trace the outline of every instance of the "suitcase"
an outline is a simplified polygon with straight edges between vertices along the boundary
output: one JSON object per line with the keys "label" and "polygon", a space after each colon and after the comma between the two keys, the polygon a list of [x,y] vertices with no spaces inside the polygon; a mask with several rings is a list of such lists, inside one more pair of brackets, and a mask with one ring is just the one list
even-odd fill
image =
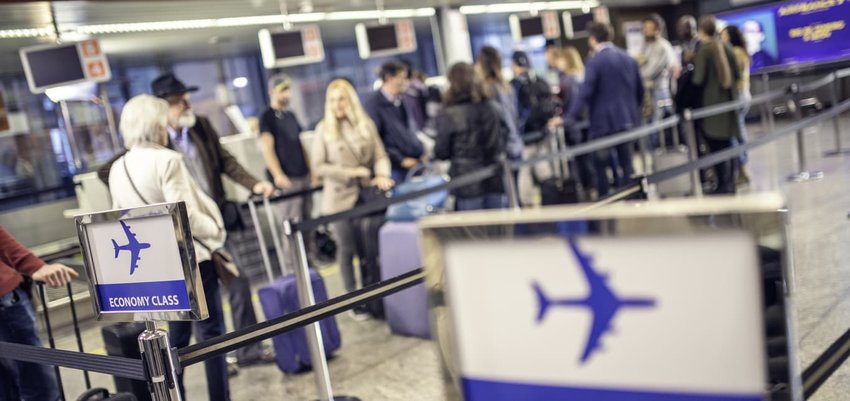
{"label": "suitcase", "polygon": [[[271,319],[295,312],[301,309],[295,275],[286,275],[259,289],[258,296],[266,318]],[[273,346],[275,351],[277,364],[280,370],[287,373],[294,373],[306,370],[312,366],[305,330],[304,327],[273,337]],[[341,346],[341,338],[335,318],[333,316],[320,321],[320,325],[325,352],[328,357]],[[311,269],[310,273],[315,299],[318,304],[328,299],[323,279],[318,273]]]}
{"label": "suitcase", "polygon": [[[382,281],[416,269],[422,266],[420,246],[420,237],[418,225],[414,222],[389,222],[381,228],[379,233],[381,276]],[[383,301],[386,319],[390,327],[391,332],[395,334],[425,338],[431,338],[426,288],[424,284],[420,284],[387,297]]]}
{"label": "suitcase", "polygon": [[[140,322],[131,322],[129,323],[120,323],[109,325],[102,327],[101,331],[107,355],[124,357],[136,359],[141,359],[141,354],[138,341],[138,337],[146,328],[144,323]],[[124,378],[114,377],[115,386],[117,391],[131,393],[140,401],[151,401],[151,396],[146,382]]]}
{"label": "suitcase", "polygon": [[[683,165],[689,162],[689,152],[687,146],[680,145],[675,147],[658,149],[655,153],[653,158],[654,170],[658,172]],[[693,193],[692,179],[690,174],[683,174],[657,184],[656,190],[658,195],[662,197],[679,197],[686,196]]]}
{"label": "suitcase", "polygon": [[105,388],[94,388],[85,392],[77,398],[77,401],[138,401],[138,398],[132,394],[126,393],[118,393],[111,395]]}
{"label": "suitcase", "polygon": [[[579,182],[570,175],[570,160],[560,159],[552,160],[554,175],[553,177],[538,181],[541,194],[541,204],[544,206],[577,203],[581,200],[582,194],[581,186]],[[551,139],[550,145],[552,154],[556,154],[567,148],[563,127],[558,127]]]}

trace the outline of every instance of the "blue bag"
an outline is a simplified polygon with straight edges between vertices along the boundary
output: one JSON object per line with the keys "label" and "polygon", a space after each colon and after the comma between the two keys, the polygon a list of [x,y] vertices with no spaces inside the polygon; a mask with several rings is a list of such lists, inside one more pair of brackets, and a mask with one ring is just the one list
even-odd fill
{"label": "blue bag", "polygon": [[[389,221],[414,221],[444,207],[449,194],[448,190],[444,190],[431,193],[427,195],[405,202],[389,206],[386,213],[386,219]],[[444,184],[448,182],[448,178],[444,176],[431,174],[432,169],[430,164],[421,164],[409,171],[404,182],[396,186],[393,190],[393,197],[423,190]]]}

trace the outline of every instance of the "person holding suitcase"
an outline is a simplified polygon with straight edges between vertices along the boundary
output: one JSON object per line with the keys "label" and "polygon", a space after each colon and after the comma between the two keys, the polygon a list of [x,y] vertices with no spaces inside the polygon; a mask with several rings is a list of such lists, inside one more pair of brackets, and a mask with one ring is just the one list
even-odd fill
{"label": "person holding suitcase", "polygon": [[[184,201],[192,234],[195,241],[194,247],[210,318],[195,323],[197,328],[196,337],[199,342],[225,334],[224,318],[218,276],[212,258],[212,251],[224,247],[226,233],[222,216],[214,200],[205,194],[190,173],[182,154],[165,147],[168,142],[167,124],[169,107],[167,101],[148,95],[139,95],[127,102],[121,114],[120,129],[128,150],[115,164],[109,174],[109,186],[114,208],[132,208],[156,203]],[[210,401],[226,401],[230,400],[229,385],[229,375],[225,358],[222,354],[204,362],[209,397]],[[190,320],[169,323],[170,342],[173,347],[183,348],[189,345],[193,324]],[[182,374],[178,377],[180,393],[185,393]]]}
{"label": "person holding suitcase", "polygon": [[[34,255],[16,240],[4,227],[0,226],[0,341],[35,346],[42,346],[36,326],[34,309],[28,293],[20,288],[24,275],[55,288],[64,286],[79,274],[76,271],[62,264],[48,264]],[[52,366],[39,364],[0,360],[7,371],[0,375],[0,401],[57,401],[60,397],[60,391]]]}
{"label": "person holding suitcase", "polygon": [[[323,180],[322,213],[327,215],[341,212],[352,208],[360,201],[361,193],[373,186],[385,192],[395,184],[391,178],[391,165],[390,160],[373,122],[365,112],[352,85],[344,80],[338,79],[330,83],[327,91],[324,117],[316,127],[312,153],[313,171]],[[359,221],[341,220],[330,224],[337,241],[337,257],[346,293],[356,290],[353,259],[356,254],[362,259],[366,257],[358,252]],[[359,309],[352,312],[355,318],[359,320],[366,318],[365,312]]]}

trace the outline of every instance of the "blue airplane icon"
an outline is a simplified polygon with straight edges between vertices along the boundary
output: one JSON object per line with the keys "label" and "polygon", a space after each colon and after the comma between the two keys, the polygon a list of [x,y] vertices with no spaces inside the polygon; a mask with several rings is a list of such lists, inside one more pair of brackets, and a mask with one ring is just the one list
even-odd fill
{"label": "blue airplane icon", "polygon": [[612,329],[611,323],[617,312],[622,308],[651,308],[655,306],[655,301],[647,298],[620,298],[612,290],[606,282],[608,277],[593,270],[591,257],[581,252],[573,238],[569,240],[570,248],[578,261],[588,281],[590,288],[590,293],[586,298],[580,299],[571,298],[561,299],[551,299],[545,293],[539,283],[535,282],[532,285],[537,297],[539,305],[539,312],[537,316],[537,324],[542,324],[547,312],[552,307],[579,307],[589,309],[593,316],[590,334],[583,353],[580,360],[582,364],[586,363],[595,350],[600,346],[601,337]]}
{"label": "blue airplane icon", "polygon": [[128,241],[127,245],[118,245],[115,239],[112,239],[112,243],[114,248],[115,254],[114,258],[117,259],[121,251],[129,251],[131,259],[130,271],[130,275],[132,275],[138,267],[138,262],[140,259],[140,254],[141,250],[150,248],[152,246],[148,243],[143,243],[138,241],[135,233],[133,233],[128,225],[123,221],[119,221],[124,231]]}

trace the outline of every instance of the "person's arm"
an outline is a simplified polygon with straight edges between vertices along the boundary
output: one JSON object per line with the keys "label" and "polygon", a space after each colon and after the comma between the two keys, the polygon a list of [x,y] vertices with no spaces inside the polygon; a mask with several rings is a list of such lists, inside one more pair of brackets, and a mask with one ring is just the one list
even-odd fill
{"label": "person's arm", "polygon": [[0,254],[11,267],[21,273],[32,278],[33,280],[46,283],[52,287],[60,287],[65,285],[73,278],[79,276],[76,271],[62,264],[46,264],[44,261],[33,254],[13,237],[4,227],[0,226]]}
{"label": "person's arm", "polygon": [[666,51],[661,45],[653,46],[651,51],[647,56],[646,63],[641,66],[640,69],[641,76],[643,81],[655,81],[670,65],[670,61]]}
{"label": "person's arm", "polygon": [[702,87],[705,83],[707,76],[707,70],[709,61],[708,58],[710,51],[707,47],[705,49],[701,48],[696,55],[695,65],[692,78],[692,82],[695,86]]}
{"label": "person's arm", "polygon": [[452,125],[448,114],[444,109],[437,115],[435,123],[437,134],[435,141],[434,153],[436,158],[440,160],[447,160],[451,158],[452,138]]}
{"label": "person's arm", "polygon": [[192,178],[184,162],[182,157],[176,157],[167,163],[161,175],[161,185],[165,201],[170,202],[185,201],[190,226],[193,236],[198,239],[217,239],[221,235],[223,230],[214,218],[200,211],[200,201],[198,198],[198,194],[192,191],[191,183]]}
{"label": "person's arm", "polygon": [[391,175],[391,165],[390,160],[383,144],[373,125],[370,125],[370,132],[369,136],[371,137],[374,154],[374,164],[373,168],[374,174],[377,177],[389,178]]}
{"label": "person's arm", "polygon": [[260,135],[261,150],[267,168],[271,174],[275,185],[280,188],[287,189],[292,185],[282,168],[275,150],[275,140],[273,136],[270,132],[262,132]]}
{"label": "person's arm", "polygon": [[202,124],[208,139],[216,152],[219,153],[221,162],[221,173],[226,175],[250,191],[254,193],[261,182],[250,173],[237,161],[235,157],[222,147],[221,147],[218,134],[208,120],[199,118],[198,124]]}
{"label": "person's arm", "polygon": [[578,95],[571,104],[569,111],[566,116],[566,122],[577,121],[582,109],[592,98],[595,95],[598,77],[596,62],[595,64],[592,59],[587,65],[585,73],[585,79],[580,87]]}

